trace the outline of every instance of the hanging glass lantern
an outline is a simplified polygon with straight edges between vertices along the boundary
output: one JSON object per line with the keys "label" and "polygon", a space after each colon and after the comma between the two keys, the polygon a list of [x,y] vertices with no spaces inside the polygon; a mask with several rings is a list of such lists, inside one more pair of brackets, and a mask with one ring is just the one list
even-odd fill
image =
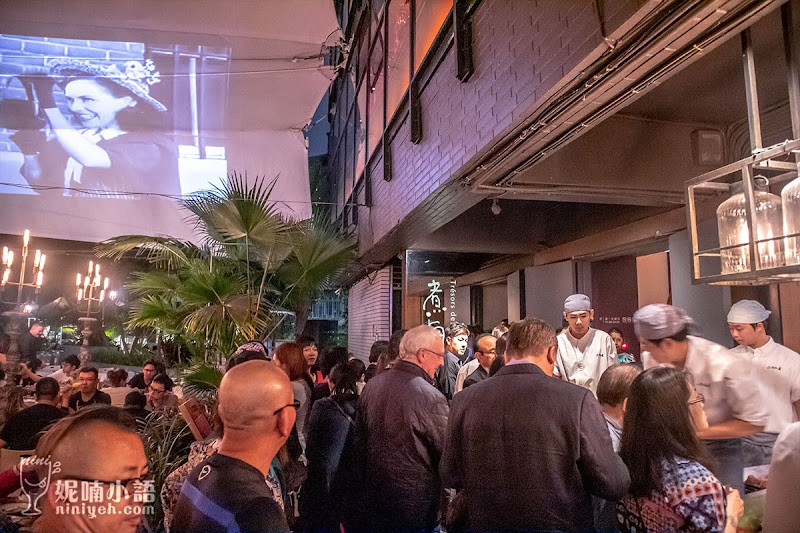
{"label": "hanging glass lantern", "polygon": [[[747,203],[741,183],[736,183],[733,190],[737,192],[717,208],[718,235],[721,249],[730,246],[742,245],[721,251],[721,274],[727,274],[751,271],[750,244],[750,235],[747,224]],[[784,241],[780,238],[784,235],[781,197],[767,192],[768,180],[762,176],[755,176],[754,181],[754,197],[755,211],[753,221],[757,241],[766,240],[755,245],[760,261],[757,267],[764,269],[783,266],[786,261],[784,253]]]}
{"label": "hanging glass lantern", "polygon": [[[784,235],[791,235],[800,233],[800,163],[798,163],[798,178],[797,178],[785,186],[781,194],[783,206],[783,225]],[[785,238],[786,254],[786,264],[791,265],[800,264],[800,238],[799,236]]]}

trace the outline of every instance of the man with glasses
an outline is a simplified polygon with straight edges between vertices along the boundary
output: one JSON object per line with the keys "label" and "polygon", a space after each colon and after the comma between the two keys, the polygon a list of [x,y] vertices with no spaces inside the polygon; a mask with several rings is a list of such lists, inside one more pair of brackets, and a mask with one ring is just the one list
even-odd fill
{"label": "man with glasses", "polygon": [[79,386],[79,391],[69,396],[64,394],[62,397],[62,408],[67,409],[72,413],[86,406],[97,404],[104,404],[111,405],[111,397],[107,394],[97,389],[99,381],[97,367],[86,366],[80,369],[78,379],[75,385]]}
{"label": "man with glasses", "polygon": [[184,484],[175,508],[170,530],[174,533],[213,533],[231,531],[249,531],[289,532],[283,509],[275,501],[266,480],[272,459],[287,440],[295,423],[297,406],[287,375],[271,362],[252,360],[233,367],[224,376],[219,389],[218,412],[224,427],[223,437],[217,451],[194,468]]}
{"label": "man with glasses", "polygon": [[147,402],[145,408],[150,411],[166,411],[177,408],[178,404],[178,399],[176,395],[171,392],[172,386],[172,380],[167,376],[163,374],[159,374],[153,378],[148,389]]}
{"label": "man with glasses", "polygon": [[475,355],[479,365],[464,381],[463,387],[466,388],[479,382],[489,377],[489,370],[493,361],[497,357],[496,348],[497,338],[489,334],[484,334],[477,339],[475,343]]}
{"label": "man with glasses", "polygon": [[129,387],[147,392],[147,390],[154,377],[160,373],[163,373],[163,366],[158,362],[151,359],[144,363],[141,373],[137,373],[128,383]]}
{"label": "man with glasses", "polygon": [[704,406],[709,426],[704,430],[697,430],[697,435],[704,440],[716,463],[712,471],[722,483],[738,490],[743,494],[744,488],[743,472],[745,460],[742,438],[762,431],[768,420],[768,415],[758,381],[754,377],[753,364],[743,356],[710,341],[690,334],[694,329],[694,322],[683,309],[665,304],[652,304],[639,309],[634,315],[634,327],[642,349],[642,360],[645,369],[658,365],[668,365],[680,369],[686,369],[691,375],[698,393],[704,398]]}
{"label": "man with glasses", "polygon": [[[154,484],[147,477],[147,459],[134,420],[121,409],[98,405],[85,408],[57,422],[40,438],[36,450],[36,458],[49,460],[50,479],[43,486],[44,494],[39,502],[43,514],[33,525],[34,532],[134,533],[141,522],[144,504],[153,502],[156,496]],[[43,479],[48,473],[47,463],[37,469]]]}
{"label": "man with glasses", "polygon": [[356,530],[375,531],[433,531],[438,522],[441,487],[438,468],[443,448],[448,414],[447,400],[432,384],[433,375],[442,364],[445,348],[439,332],[431,326],[421,325],[407,331],[400,342],[400,359],[390,370],[378,374],[367,383],[360,398],[356,432],[359,437],[359,456],[365,459],[363,492],[358,501],[362,515],[355,518]]}

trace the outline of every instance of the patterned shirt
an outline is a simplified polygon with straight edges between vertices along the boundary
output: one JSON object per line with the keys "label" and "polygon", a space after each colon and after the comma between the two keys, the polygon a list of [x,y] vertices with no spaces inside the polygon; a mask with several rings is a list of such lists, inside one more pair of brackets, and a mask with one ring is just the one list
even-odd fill
{"label": "patterned shirt", "polygon": [[726,516],[726,499],[723,486],[711,472],[697,462],[676,457],[675,461],[664,461],[662,478],[663,490],[655,491],[648,497],[635,497],[627,493],[617,505],[620,530],[624,533],[676,533],[680,532],[693,533],[700,532],[721,533],[725,530]]}

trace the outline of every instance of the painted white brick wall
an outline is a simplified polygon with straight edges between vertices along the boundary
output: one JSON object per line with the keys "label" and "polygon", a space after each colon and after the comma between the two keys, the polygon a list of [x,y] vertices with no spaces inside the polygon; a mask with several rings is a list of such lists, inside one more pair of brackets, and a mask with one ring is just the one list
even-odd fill
{"label": "painted white brick wall", "polygon": [[354,356],[367,362],[371,345],[377,340],[389,340],[391,333],[391,267],[387,266],[371,276],[364,278],[351,287],[348,294],[348,349]]}

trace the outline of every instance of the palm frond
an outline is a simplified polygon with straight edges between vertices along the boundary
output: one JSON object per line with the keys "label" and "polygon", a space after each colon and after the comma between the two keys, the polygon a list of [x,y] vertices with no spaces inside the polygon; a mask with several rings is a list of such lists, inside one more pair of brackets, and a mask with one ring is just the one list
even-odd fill
{"label": "palm frond", "polygon": [[217,304],[204,306],[196,309],[187,315],[182,322],[182,328],[189,333],[199,334],[206,331],[210,342],[228,351],[234,348],[236,344],[245,340],[254,338],[267,326],[266,310],[257,308],[255,299],[246,294],[240,294],[225,298]]}
{"label": "palm frond", "polygon": [[112,238],[95,245],[95,253],[100,257],[110,257],[116,260],[131,252],[135,251],[135,257],[145,257],[152,264],[157,267],[173,270],[185,264],[192,258],[200,257],[204,255],[203,251],[191,242],[181,240],[168,237],[154,237],[143,235],[129,235]]}
{"label": "palm frond", "polygon": [[176,274],[162,271],[154,271],[150,272],[135,272],[132,274],[133,280],[124,286],[133,294],[138,296],[155,295],[169,297],[173,297],[181,284],[180,278]]}
{"label": "palm frond", "polygon": [[307,301],[317,296],[324,290],[328,289],[339,273],[355,259],[357,251],[357,245],[353,237],[342,233],[338,228],[325,221],[316,219],[300,223],[300,231],[292,243],[292,253],[277,272],[279,278],[287,285],[288,291],[286,301]]}
{"label": "palm frond", "polygon": [[195,194],[183,200],[184,207],[192,213],[199,229],[205,233],[208,241],[223,245],[227,249],[234,249],[230,253],[235,255],[237,248],[246,244],[259,248],[261,252],[270,252],[286,245],[288,241],[288,227],[270,197],[275,185],[277,177],[269,183],[262,177],[258,177],[249,185],[246,174],[232,173],[224,185]]}
{"label": "palm frond", "polygon": [[182,376],[183,389],[185,392],[194,394],[203,391],[211,391],[219,389],[223,374],[216,366],[201,362],[190,367]]}
{"label": "palm frond", "polygon": [[126,325],[128,328],[145,327],[174,333],[179,331],[183,311],[176,300],[159,296],[152,295],[148,295],[132,305],[128,321]]}

